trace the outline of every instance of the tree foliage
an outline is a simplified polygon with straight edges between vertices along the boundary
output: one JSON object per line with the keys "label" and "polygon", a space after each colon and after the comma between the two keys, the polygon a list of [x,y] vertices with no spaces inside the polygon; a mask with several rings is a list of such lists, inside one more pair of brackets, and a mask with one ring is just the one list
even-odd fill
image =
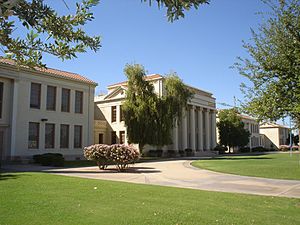
{"label": "tree foliage", "polygon": [[124,72],[128,79],[128,88],[124,105],[124,111],[125,123],[127,127],[127,131],[128,141],[131,143],[139,143],[141,151],[146,144],[160,146],[166,145],[172,143],[171,134],[172,129],[177,122],[179,124],[182,113],[182,109],[186,106],[189,99],[192,95],[176,74],[172,74],[164,78],[164,93],[162,96],[158,96],[155,92],[153,84],[145,80],[146,73],[143,66],[137,64],[133,65],[126,65]]}
{"label": "tree foliage", "polygon": [[249,139],[250,133],[246,130],[244,128],[244,124],[235,109],[226,109],[218,111],[218,115],[219,121],[217,122],[217,126],[219,134],[219,144],[222,145],[230,147],[228,148],[235,147],[242,147],[247,145],[249,141]]}
{"label": "tree foliage", "polygon": [[[100,47],[100,36],[90,37],[83,31],[82,27],[89,21],[94,19],[93,14],[89,9],[98,4],[99,0],[84,0],[80,3],[76,3],[76,13],[73,15],[66,15],[60,16],[56,11],[41,0],[34,0],[30,1],[22,0],[1,0],[0,11],[0,42],[1,50],[8,58],[15,59],[18,64],[25,65],[32,67],[37,66],[45,66],[42,62],[43,53],[51,54],[63,59],[70,59],[76,57],[76,54],[84,52],[89,48],[96,52]],[[24,37],[21,36],[25,33]]]}
{"label": "tree foliage", "polygon": [[156,1],[159,8],[164,7],[168,8],[167,9],[167,13],[168,21],[174,22],[172,21],[177,20],[180,18],[184,18],[185,14],[184,15],[184,11],[187,11],[194,7],[196,9],[198,9],[199,6],[203,4],[208,4],[209,2],[209,0],[140,0],[144,2],[149,2],[149,5],[152,5],[152,1]]}
{"label": "tree foliage", "polygon": [[299,128],[300,122],[300,29],[300,0],[264,0],[264,2],[270,6],[271,13],[267,14],[268,18],[265,22],[261,24],[256,32],[252,30],[252,43],[244,43],[244,47],[249,54],[249,58],[239,58],[239,62],[235,64],[241,75],[249,79],[251,85],[242,84],[241,87],[245,95],[246,102],[242,106],[247,113],[256,117],[260,120],[271,121],[275,121],[289,114],[295,120]]}

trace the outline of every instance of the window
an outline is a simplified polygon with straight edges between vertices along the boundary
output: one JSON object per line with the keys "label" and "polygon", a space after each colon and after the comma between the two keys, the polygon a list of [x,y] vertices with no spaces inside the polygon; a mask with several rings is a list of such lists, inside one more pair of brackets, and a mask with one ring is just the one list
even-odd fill
{"label": "window", "polygon": [[62,94],[61,107],[61,111],[64,112],[70,112],[70,89],[68,89],[62,88]]}
{"label": "window", "polygon": [[120,105],[120,121],[124,121],[124,114],[122,109],[122,105]]}
{"label": "window", "polygon": [[54,148],[55,140],[55,124],[46,123],[45,128],[45,148]]}
{"label": "window", "polygon": [[111,109],[111,122],[116,122],[116,106],[112,106]]}
{"label": "window", "polygon": [[103,144],[104,140],[104,135],[101,133],[100,133],[98,138],[99,138],[98,142],[99,144]]}
{"label": "window", "polygon": [[79,91],[75,91],[75,113],[82,113],[83,111],[83,92]]}
{"label": "window", "polygon": [[115,131],[112,131],[111,134],[111,144],[116,144],[117,142],[117,136]]}
{"label": "window", "polygon": [[39,123],[31,122],[29,122],[29,126],[28,143],[28,148],[31,149],[38,149],[39,147]]}
{"label": "window", "polygon": [[74,148],[81,148],[82,146],[82,126],[76,125],[74,127]]}
{"label": "window", "polygon": [[0,83],[0,118],[2,118],[2,114],[3,104],[3,87],[4,85],[1,81]]}
{"label": "window", "polygon": [[121,131],[119,132],[120,144],[124,144],[125,142],[125,131]]}
{"label": "window", "polygon": [[47,86],[47,100],[46,109],[49,110],[55,111],[56,109],[56,87],[52,86]]}
{"label": "window", "polygon": [[40,109],[41,90],[41,84],[35,83],[31,83],[31,87],[30,100],[30,108],[33,108]]}
{"label": "window", "polygon": [[60,127],[60,148],[69,148],[69,125],[63,124],[61,124]]}

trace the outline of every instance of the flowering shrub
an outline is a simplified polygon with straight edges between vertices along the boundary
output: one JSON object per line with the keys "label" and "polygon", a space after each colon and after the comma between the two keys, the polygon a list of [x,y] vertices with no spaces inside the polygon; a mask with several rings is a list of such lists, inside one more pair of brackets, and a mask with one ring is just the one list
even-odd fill
{"label": "flowering shrub", "polygon": [[132,146],[130,145],[116,144],[112,145],[96,144],[84,148],[84,157],[88,160],[96,161],[98,166],[99,166],[99,169],[105,169],[108,165],[112,164],[116,165],[119,171],[121,171],[128,167],[129,163],[133,163],[136,161],[140,158],[140,154],[139,151]]}
{"label": "flowering shrub", "polygon": [[[290,151],[290,146],[288,145],[280,145],[279,147],[279,151]],[[297,151],[299,147],[294,145],[293,147],[292,145],[292,150],[295,151]]]}

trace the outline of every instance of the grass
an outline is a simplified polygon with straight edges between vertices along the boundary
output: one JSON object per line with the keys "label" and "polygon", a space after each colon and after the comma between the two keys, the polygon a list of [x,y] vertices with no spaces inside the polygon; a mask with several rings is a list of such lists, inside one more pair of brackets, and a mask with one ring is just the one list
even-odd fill
{"label": "grass", "polygon": [[166,225],[185,224],[236,224],[240,225],[247,224],[262,224],[266,225],[283,224],[295,225],[300,223],[300,199],[273,197],[267,197],[251,195],[223,193],[166,187],[86,179],[39,173],[8,173],[0,175],[0,225],[39,225],[43,224],[52,225],[79,225],[100,224],[125,225],[162,224]]}
{"label": "grass", "polygon": [[279,153],[277,154],[272,154],[252,156],[228,156],[222,157],[206,160],[199,160],[192,163],[193,166],[205,169],[221,172],[241,175],[261,177],[268,178],[283,179],[300,180],[300,170],[299,153],[293,153],[291,157],[289,153]]}

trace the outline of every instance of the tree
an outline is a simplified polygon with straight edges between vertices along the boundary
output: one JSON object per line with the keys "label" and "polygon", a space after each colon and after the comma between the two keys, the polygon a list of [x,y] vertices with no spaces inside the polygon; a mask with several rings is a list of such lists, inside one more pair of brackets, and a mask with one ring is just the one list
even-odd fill
{"label": "tree", "polygon": [[[96,52],[100,47],[100,37],[89,37],[81,28],[89,21],[94,19],[93,14],[89,9],[98,4],[99,0],[84,0],[80,3],[76,3],[77,9],[75,15],[67,15],[59,16],[55,10],[43,3],[43,0],[34,0],[30,1],[22,0],[2,0],[0,7],[0,42],[1,50],[8,58],[16,60],[19,65],[25,65],[31,67],[38,66],[42,67],[46,65],[42,63],[43,53],[52,54],[64,60],[76,57],[76,54],[84,52],[89,48]],[[22,27],[28,31],[26,35],[22,38],[20,34],[15,34],[18,30]]]}
{"label": "tree", "polygon": [[236,109],[225,109],[219,111],[218,114],[219,121],[217,122],[217,126],[219,134],[219,144],[224,146],[228,146],[230,148],[229,149],[233,147],[242,147],[247,145],[249,141],[250,133],[246,130],[244,128],[244,124],[241,120],[241,119],[238,115]]}
{"label": "tree", "polygon": [[163,96],[159,96],[155,93],[153,84],[145,80],[146,73],[144,67],[138,64],[133,65],[126,65],[124,72],[128,79],[128,88],[126,94],[126,98],[123,106],[125,121],[127,128],[127,135],[129,143],[138,143],[141,151],[146,144],[158,146],[168,145],[172,143],[171,132],[176,123],[180,123],[180,119],[182,114],[182,109],[186,106],[188,101],[192,95],[176,74],[172,74],[166,77],[164,81],[165,87],[164,85],[165,91]]}
{"label": "tree", "polygon": [[177,20],[180,18],[184,18],[184,11],[189,10],[193,7],[196,9],[202,4],[208,4],[209,2],[209,0],[177,0],[173,1],[167,0],[142,0],[140,1],[149,2],[150,7],[151,6],[153,1],[156,1],[158,5],[159,8],[165,6],[167,9],[167,13],[168,21],[174,22],[172,21]]}
{"label": "tree", "polygon": [[249,79],[251,85],[242,84],[241,87],[245,95],[245,103],[242,105],[246,113],[256,117],[260,120],[269,121],[275,121],[288,115],[292,117],[299,128],[300,124],[300,32],[300,0],[266,0],[262,0],[271,7],[272,13],[268,15],[268,19],[258,27],[258,32],[252,31],[252,43],[244,43],[244,47],[249,54],[249,58],[239,58],[239,62],[235,64],[241,75]]}

